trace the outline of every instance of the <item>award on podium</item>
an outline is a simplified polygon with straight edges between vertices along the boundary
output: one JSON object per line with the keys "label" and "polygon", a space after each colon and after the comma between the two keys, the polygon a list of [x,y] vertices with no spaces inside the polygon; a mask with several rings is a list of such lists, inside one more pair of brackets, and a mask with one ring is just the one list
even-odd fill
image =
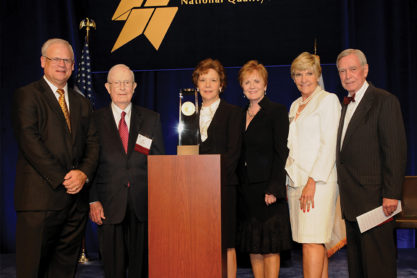
{"label": "award on podium", "polygon": [[199,146],[199,116],[198,97],[198,93],[196,89],[190,88],[185,89],[181,89],[179,95],[179,113],[178,138],[177,155],[193,155],[198,154]]}

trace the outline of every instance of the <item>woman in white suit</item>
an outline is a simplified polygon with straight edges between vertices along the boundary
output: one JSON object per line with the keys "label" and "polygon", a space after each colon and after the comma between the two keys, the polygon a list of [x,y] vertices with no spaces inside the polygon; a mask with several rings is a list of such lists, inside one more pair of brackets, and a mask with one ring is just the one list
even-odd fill
{"label": "woman in white suit", "polygon": [[328,277],[328,266],[327,253],[324,244],[330,241],[333,226],[335,209],[338,192],[336,168],[335,168],[337,132],[341,108],[339,101],[336,95],[325,91],[319,86],[318,81],[321,74],[320,62],[318,56],[303,51],[293,62],[291,66],[291,76],[302,96],[292,103],[289,114],[290,126],[288,140],[289,155],[286,163],[287,179],[287,191],[293,240],[302,244],[303,248],[303,269],[304,277]]}

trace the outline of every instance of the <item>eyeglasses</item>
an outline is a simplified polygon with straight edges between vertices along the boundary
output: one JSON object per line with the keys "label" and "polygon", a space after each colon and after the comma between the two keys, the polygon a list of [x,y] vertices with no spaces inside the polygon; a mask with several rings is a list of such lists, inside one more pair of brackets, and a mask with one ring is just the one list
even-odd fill
{"label": "eyeglasses", "polygon": [[108,83],[113,85],[113,86],[118,88],[122,86],[123,85],[127,87],[128,86],[132,85],[135,82],[126,80],[124,81],[120,81],[108,82]]}
{"label": "eyeglasses", "polygon": [[46,56],[42,56],[44,57],[51,61],[51,63],[56,64],[60,64],[61,61],[64,62],[65,65],[70,65],[74,62],[73,61],[72,59],[65,59],[56,57],[52,58]]}

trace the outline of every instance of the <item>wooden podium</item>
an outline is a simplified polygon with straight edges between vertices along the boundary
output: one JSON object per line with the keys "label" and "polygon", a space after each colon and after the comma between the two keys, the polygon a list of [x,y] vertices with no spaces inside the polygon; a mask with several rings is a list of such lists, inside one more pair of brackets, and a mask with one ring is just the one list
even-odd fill
{"label": "wooden podium", "polygon": [[220,155],[192,155],[176,156],[148,156],[148,225],[149,247],[149,278],[206,278],[226,277],[226,253],[221,247],[221,196]]}

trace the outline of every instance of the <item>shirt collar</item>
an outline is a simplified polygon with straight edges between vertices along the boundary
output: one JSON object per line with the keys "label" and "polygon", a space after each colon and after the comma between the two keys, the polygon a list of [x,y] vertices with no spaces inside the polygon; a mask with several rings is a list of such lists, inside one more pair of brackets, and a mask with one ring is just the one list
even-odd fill
{"label": "shirt collar", "polygon": [[[369,86],[368,82],[366,81],[365,81],[361,88],[355,93],[355,103],[358,104],[360,102],[364,95],[366,91]],[[350,94],[349,95],[350,97]]]}
{"label": "shirt collar", "polygon": [[[58,94],[56,92],[58,88],[59,87],[57,87],[47,79],[45,75],[43,77],[44,79],[47,83],[51,89],[54,93],[54,94]],[[68,83],[66,83],[63,89],[66,94],[68,93]]]}
{"label": "shirt collar", "polygon": [[117,106],[113,101],[111,104],[111,107],[114,114],[119,115],[124,111],[127,114],[125,115],[130,115],[131,110],[132,106],[132,105],[130,102],[129,105],[123,110]]}
{"label": "shirt collar", "polygon": [[220,100],[220,98],[208,106],[202,106],[201,109],[203,110],[207,110],[205,109],[212,111],[214,110],[215,111],[218,107],[220,103],[221,98]]}

